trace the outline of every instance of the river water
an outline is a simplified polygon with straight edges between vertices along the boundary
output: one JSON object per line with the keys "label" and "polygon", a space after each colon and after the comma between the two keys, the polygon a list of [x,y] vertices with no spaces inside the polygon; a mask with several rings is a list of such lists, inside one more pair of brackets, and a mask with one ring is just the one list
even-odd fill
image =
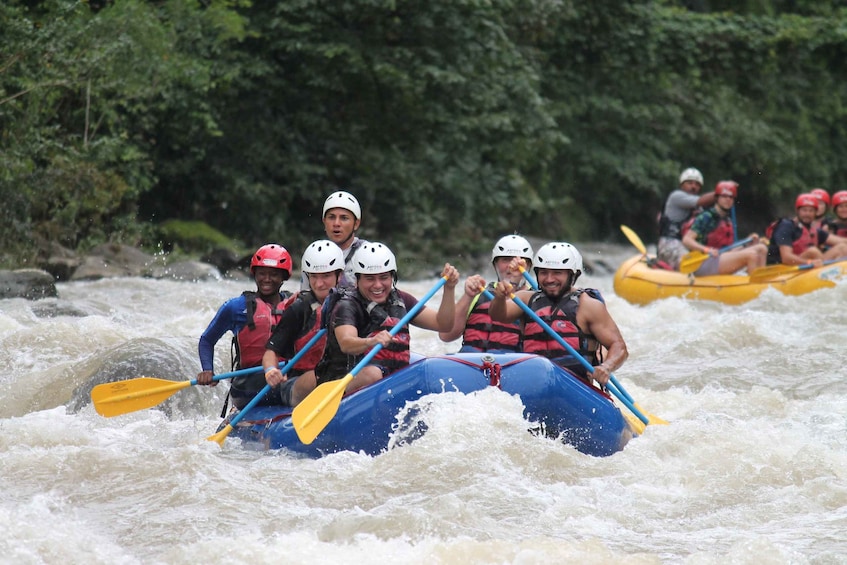
{"label": "river water", "polygon": [[[160,407],[111,418],[98,416],[88,400],[92,385],[141,375],[190,380],[197,373],[196,340],[222,301],[251,287],[250,281],[182,282],[134,278],[59,284],[60,301],[0,300],[0,477],[0,563],[172,564],[221,563],[499,563],[847,563],[847,392],[844,342],[846,285],[794,298],[771,292],[742,307],[669,299],[639,308],[614,295],[611,273],[599,269],[579,282],[602,290],[629,346],[630,358],[616,376],[644,409],[671,422],[669,426],[651,426],[621,452],[605,459],[586,456],[565,445],[528,434],[519,400],[492,389],[471,396],[441,395],[428,402],[427,433],[416,442],[375,457],[345,452],[314,460],[242,449],[237,440],[228,440],[223,448],[204,439],[217,429],[225,388],[191,387],[178,392]],[[433,333],[412,330],[413,350],[426,354],[453,353],[458,344],[442,344]],[[626,248],[605,248],[586,255],[613,267],[633,251]],[[217,344],[218,372],[229,370],[229,339]],[[421,297],[436,279],[399,284]]]}

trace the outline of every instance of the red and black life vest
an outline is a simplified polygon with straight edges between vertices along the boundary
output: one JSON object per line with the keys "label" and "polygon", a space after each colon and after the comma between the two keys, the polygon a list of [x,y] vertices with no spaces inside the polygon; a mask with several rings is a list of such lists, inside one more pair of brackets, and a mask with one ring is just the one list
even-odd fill
{"label": "red and black life vest", "polygon": [[812,247],[816,247],[819,245],[818,238],[818,230],[802,224],[798,219],[781,218],[774,221],[766,228],[765,233],[766,237],[771,241],[771,245],[776,245],[772,238],[774,230],[779,223],[783,221],[791,222],[794,227],[794,238],[792,242],[792,250],[796,255],[800,255],[806,250]]}
{"label": "red and black life vest", "polygon": [[[579,289],[564,295],[555,302],[542,292],[535,292],[526,304],[560,336],[593,366],[599,364],[598,351],[599,344],[594,336],[583,332],[577,325],[577,313],[581,295],[587,291],[591,297],[599,299],[599,292],[593,289]],[[561,345],[539,324],[534,319],[526,317],[524,326],[523,351],[542,356],[588,380],[588,372],[579,360],[575,358]]]}
{"label": "red and black life vest", "polygon": [[[503,323],[492,320],[489,313],[490,300],[481,293],[476,296],[469,311],[463,336],[462,351],[470,350],[485,351],[497,350],[502,351],[521,351],[521,327],[519,322]],[[487,288],[493,292],[494,284],[490,283]]]}
{"label": "red and black life vest", "polygon": [[[322,313],[321,304],[316,298],[312,291],[302,291],[296,296],[296,300],[304,301],[306,314],[304,323],[294,342],[294,352],[300,352],[322,327],[321,317]],[[296,372],[300,373],[314,369],[323,354],[326,342],[326,336],[322,336],[311,348],[291,369]]]}
{"label": "red and black life vest", "polygon": [[242,293],[246,302],[246,311],[247,321],[245,325],[232,340],[235,353],[233,357],[236,370],[260,365],[265,351],[265,347],[284,310],[285,302],[282,301],[275,307],[261,299],[252,291],[246,291]]}
{"label": "red and black life vest", "polygon": [[830,232],[840,237],[847,237],[847,221],[837,220],[833,220],[828,223]]}

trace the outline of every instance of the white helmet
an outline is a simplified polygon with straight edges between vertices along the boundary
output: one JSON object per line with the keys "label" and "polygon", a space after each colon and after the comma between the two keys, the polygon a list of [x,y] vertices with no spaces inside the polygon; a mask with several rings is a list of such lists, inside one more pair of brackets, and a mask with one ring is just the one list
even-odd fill
{"label": "white helmet", "polygon": [[337,191],[328,196],[324,203],[322,217],[326,215],[327,211],[333,208],[340,208],[348,210],[354,215],[357,220],[361,220],[361,208],[357,199],[351,194],[345,191]]}
{"label": "white helmet", "polygon": [[684,170],[680,175],[679,180],[679,185],[686,181],[694,181],[698,182],[702,186],[704,183],[703,174],[697,169],[692,167]]}
{"label": "white helmet", "polygon": [[533,250],[530,243],[524,238],[518,235],[508,235],[499,239],[494,246],[492,252],[492,261],[494,261],[499,257],[520,257],[532,262],[533,254]]}
{"label": "white helmet", "polygon": [[394,272],[396,277],[397,268],[395,256],[388,247],[381,243],[375,242],[368,242],[362,244],[360,248],[356,251],[353,260],[353,272],[356,274],[378,274],[388,272]]}
{"label": "white helmet", "polygon": [[326,273],[338,270],[344,270],[345,266],[344,256],[343,252],[338,245],[331,241],[326,239],[314,241],[310,244],[305,251],[302,257],[301,270],[307,273]]}
{"label": "white helmet", "polygon": [[538,268],[561,270],[572,270],[577,276],[582,272],[583,266],[583,261],[581,255],[575,247],[569,243],[563,242],[552,242],[544,245],[537,252],[533,263],[537,274]]}

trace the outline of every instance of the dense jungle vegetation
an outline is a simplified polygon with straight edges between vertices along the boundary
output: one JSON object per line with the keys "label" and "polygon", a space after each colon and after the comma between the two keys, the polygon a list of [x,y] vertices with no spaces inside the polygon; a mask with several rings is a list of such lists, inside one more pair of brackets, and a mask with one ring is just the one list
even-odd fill
{"label": "dense jungle vegetation", "polygon": [[269,241],[281,242],[299,255],[306,243],[322,235],[319,210],[327,193],[342,187],[356,194],[364,207],[363,237],[389,242],[398,252],[429,259],[488,249],[497,236],[515,231],[548,239],[624,241],[617,225],[628,223],[648,241],[656,240],[655,214],[683,168],[694,165],[703,171],[708,190],[720,179],[740,181],[739,231],[761,230],[773,214],[790,213],[795,194],[817,186],[840,191],[847,176],[847,5],[844,1],[455,0],[6,0],[0,7],[0,223],[0,265],[23,265],[48,241],[80,250],[106,240],[155,248],[165,243],[161,225],[171,219],[205,223],[247,248]]}

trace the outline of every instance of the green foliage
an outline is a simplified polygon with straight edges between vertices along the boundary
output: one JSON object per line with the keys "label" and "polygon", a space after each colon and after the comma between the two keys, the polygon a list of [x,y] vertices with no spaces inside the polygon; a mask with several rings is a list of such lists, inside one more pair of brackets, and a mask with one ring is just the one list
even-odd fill
{"label": "green foliage", "polygon": [[[167,126],[216,131],[207,105],[194,94],[209,90],[209,50],[197,51],[242,36],[242,18],[222,3],[213,3],[203,11],[196,2],[175,1],[157,4],[127,0],[94,11],[84,3],[67,0],[52,0],[43,2],[10,2],[0,7],[0,25],[4,29],[6,49],[0,55],[0,152],[3,156],[4,173],[0,179],[0,197],[14,204],[0,211],[6,241],[30,241],[32,233],[74,247],[108,239],[137,243],[141,229],[135,221],[139,198],[157,184],[162,165],[156,154],[159,142],[156,136],[160,124],[172,114],[188,108],[185,121],[169,120]],[[210,39],[187,50],[184,42],[197,38],[189,33],[202,26]]]}
{"label": "green foliage", "polygon": [[[252,246],[274,239],[297,251],[322,234],[319,210],[329,191],[347,188],[363,203],[362,236],[389,242],[399,254],[435,261],[486,251],[495,237],[515,231],[548,239],[619,239],[618,224],[627,222],[650,241],[658,208],[684,166],[698,166],[706,176],[707,188],[724,177],[740,181],[739,220],[760,231],[771,215],[788,211],[796,193],[816,185],[838,190],[846,172],[847,30],[841,3],[751,1],[400,0],[162,1],[13,0],[0,5],[5,48],[0,52],[0,234],[6,244],[4,263],[31,253],[33,234],[74,248],[108,240],[146,244],[163,218],[203,222]],[[198,227],[166,225],[164,239],[199,251],[221,243]]]}
{"label": "green foliage", "polygon": [[203,255],[219,249],[232,250],[239,254],[245,254],[249,252],[243,244],[225,235],[204,222],[176,220],[172,219],[158,225],[157,234],[158,239],[157,246],[163,249],[171,251],[177,248],[184,252],[191,254]]}

